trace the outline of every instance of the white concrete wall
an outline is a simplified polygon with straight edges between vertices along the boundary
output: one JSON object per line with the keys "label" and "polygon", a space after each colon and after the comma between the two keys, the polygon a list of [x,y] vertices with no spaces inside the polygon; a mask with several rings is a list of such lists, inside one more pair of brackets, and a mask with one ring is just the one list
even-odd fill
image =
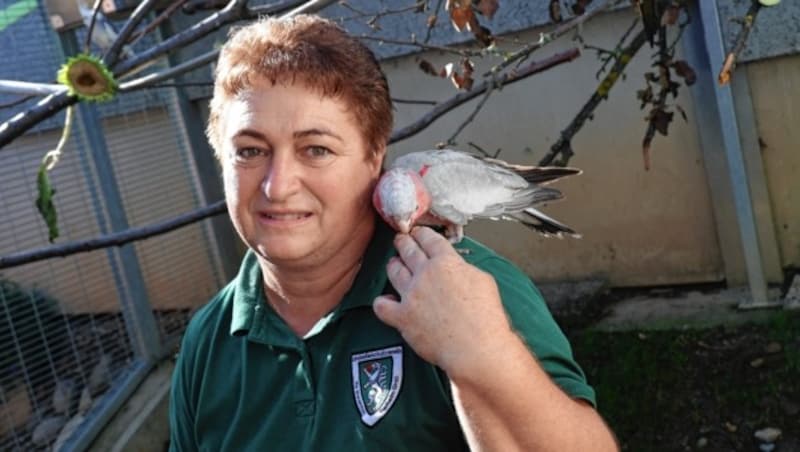
{"label": "white concrete wall", "polygon": [[761,153],[764,163],[770,197],[774,223],[781,256],[781,266],[786,267],[791,266],[800,267],[800,175],[800,101],[800,55],[751,62],[746,66],[758,131],[761,142]]}

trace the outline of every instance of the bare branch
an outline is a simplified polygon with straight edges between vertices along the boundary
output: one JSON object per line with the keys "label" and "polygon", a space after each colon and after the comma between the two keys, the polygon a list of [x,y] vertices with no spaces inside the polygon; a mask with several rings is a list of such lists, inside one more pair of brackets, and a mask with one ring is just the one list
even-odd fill
{"label": "bare branch", "polygon": [[0,109],[3,109],[12,107],[18,105],[27,101],[35,97],[38,97],[35,95],[26,95],[24,96],[19,98],[12,101],[10,101],[6,103],[0,104]]}
{"label": "bare branch", "polygon": [[144,18],[155,6],[158,0],[143,0],[135,9],[129,18],[126,22],[111,46],[103,57],[104,62],[110,69],[117,63],[120,54],[123,48],[131,36],[134,30],[141,22]]}
{"label": "bare branch", "polygon": [[417,0],[414,4],[396,9],[385,9],[375,12],[362,11],[354,7],[344,0],[338,2],[341,6],[354,12],[357,15],[337,19],[339,20],[345,21],[370,17],[366,24],[371,27],[381,18],[391,15],[405,13],[410,11],[421,10],[424,6],[427,0]]}
{"label": "bare branch", "polygon": [[264,16],[282,15],[304,4],[308,0],[289,0],[274,4],[248,6],[244,14],[244,18],[249,19],[253,19]]}
{"label": "bare branch", "polygon": [[480,101],[476,106],[469,116],[460,124],[453,134],[447,141],[447,145],[454,145],[457,137],[469,123],[471,123],[483,107],[491,95],[495,86],[495,83],[489,83],[484,95]]}
{"label": "bare branch", "polygon": [[89,53],[91,44],[91,38],[93,34],[96,22],[96,18],[102,3],[102,0],[95,0],[92,10],[92,14],[85,40],[85,46],[84,44],[85,53]]}
{"label": "bare branch", "polygon": [[468,145],[475,149],[484,156],[490,158],[497,158],[501,152],[502,148],[498,148],[494,153],[495,154],[491,154],[484,149],[480,146],[475,143],[471,141],[467,143]]}
{"label": "bare branch", "polygon": [[391,98],[392,102],[400,104],[407,104],[430,105],[436,105],[437,103],[436,101],[426,100],[401,99],[399,99],[401,98]]}
{"label": "bare branch", "polygon": [[579,56],[580,52],[576,47],[567,51],[559,53],[539,62],[532,62],[518,70],[498,75],[496,80],[485,81],[466,92],[462,92],[439,104],[426,114],[413,123],[394,132],[389,139],[389,144],[405,139],[422,131],[437,119],[449,111],[485,92],[488,88],[496,83],[498,87],[513,83],[561,64],[572,61]]}
{"label": "bare branch", "polygon": [[425,50],[438,51],[465,57],[482,56],[486,54],[486,52],[482,50],[460,49],[452,47],[443,46],[421,43],[413,39],[409,41],[395,39],[377,36],[366,35],[362,35],[357,38],[363,40],[376,41],[381,43],[405,46],[413,46]]}
{"label": "bare branch", "polygon": [[114,70],[114,74],[118,76],[126,73],[140,65],[155,59],[173,50],[187,45],[227,24],[234,22],[240,19],[243,12],[243,8],[247,0],[232,0],[226,7],[201,21],[184,31],[167,39],[159,44],[143,52],[137,54],[137,56],[126,60],[120,63]]}
{"label": "bare branch", "polygon": [[428,43],[430,39],[432,30],[436,26],[436,22],[435,18],[438,17],[438,13],[442,6],[443,0],[437,0],[437,3],[432,13],[433,23],[428,22],[428,25],[423,43]]}
{"label": "bare branch", "polygon": [[130,44],[133,45],[146,35],[154,30],[159,25],[168,18],[183,5],[189,0],[174,0],[168,7],[143,29],[133,34],[130,39]]}
{"label": "bare branch", "polygon": [[620,2],[620,0],[606,0],[595,4],[595,6],[581,15],[574,17],[568,21],[563,23],[557,27],[550,33],[543,33],[538,41],[528,45],[508,56],[504,61],[483,74],[485,78],[494,73],[499,73],[515,62],[522,61],[527,58],[534,52],[567,33],[580,26],[592,18]]}
{"label": "bare branch", "polygon": [[0,92],[27,95],[40,95],[57,94],[66,90],[67,88],[63,85],[59,84],[26,82],[13,80],[0,80]]}
{"label": "bare branch", "polygon": [[731,75],[739,55],[744,49],[746,43],[762,5],[758,0],[752,0],[751,5],[742,23],[742,27],[738,34],[732,51],[726,57],[723,67],[718,76],[718,81],[719,85],[727,85],[730,81]]}
{"label": "bare branch", "polygon": [[560,137],[551,147],[548,153],[537,163],[541,166],[551,165],[556,156],[561,154],[563,158],[556,164],[565,166],[574,153],[571,147],[571,140],[583,126],[586,121],[591,118],[596,107],[607,98],[609,92],[633,57],[647,40],[646,33],[642,30],[636,36],[631,43],[622,53],[612,68],[589,99],[570,123],[561,133]]}
{"label": "bare branch", "polygon": [[56,257],[63,257],[74,254],[114,246],[118,247],[134,241],[141,240],[157,235],[166,233],[202,220],[209,217],[223,213],[228,209],[224,200],[163,222],[138,228],[133,228],[88,240],[73,242],[31,250],[0,257],[0,269],[12,267]]}
{"label": "bare branch", "polygon": [[12,117],[2,124],[0,124],[0,151],[7,144],[40,122],[59,112],[64,108],[77,103],[77,97],[71,96],[66,92],[50,95],[42,99],[31,108]]}
{"label": "bare branch", "polygon": [[131,91],[149,87],[165,80],[171,79],[190,71],[202,67],[216,59],[219,54],[219,50],[213,50],[193,58],[178,65],[157,73],[152,73],[136,79],[120,84],[120,91]]}
{"label": "bare branch", "polygon": [[315,13],[338,1],[336,0],[310,0],[301,5],[287,13],[287,16],[292,16],[300,14],[306,14]]}

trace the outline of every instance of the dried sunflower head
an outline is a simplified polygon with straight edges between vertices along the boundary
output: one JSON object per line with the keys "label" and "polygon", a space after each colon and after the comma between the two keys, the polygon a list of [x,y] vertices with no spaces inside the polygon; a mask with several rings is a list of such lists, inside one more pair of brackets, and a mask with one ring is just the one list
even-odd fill
{"label": "dried sunflower head", "polygon": [[110,100],[116,92],[117,84],[112,73],[107,68],[99,58],[85,54],[78,54],[67,61],[59,70],[57,80],[68,88],[69,94],[74,95],[82,100],[95,101],[103,101]]}

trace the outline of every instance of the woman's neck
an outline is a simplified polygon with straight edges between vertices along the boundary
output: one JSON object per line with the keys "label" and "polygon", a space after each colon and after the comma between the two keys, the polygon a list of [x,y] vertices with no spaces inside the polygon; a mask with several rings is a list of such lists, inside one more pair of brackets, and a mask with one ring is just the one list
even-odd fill
{"label": "woman's neck", "polygon": [[351,287],[360,269],[362,259],[374,232],[374,222],[369,227],[357,233],[350,245],[340,250],[329,259],[319,265],[298,267],[279,266],[260,258],[265,292],[267,301],[279,315],[299,337],[303,337],[321,318],[333,310],[342,300]]}

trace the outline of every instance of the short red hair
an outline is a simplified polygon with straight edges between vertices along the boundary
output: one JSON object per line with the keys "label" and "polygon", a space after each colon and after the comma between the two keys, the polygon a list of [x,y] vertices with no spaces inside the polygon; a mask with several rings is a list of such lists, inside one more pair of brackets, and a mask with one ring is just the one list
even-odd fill
{"label": "short red hair", "polygon": [[221,50],[215,74],[214,94],[210,104],[210,115],[206,133],[217,157],[221,157],[220,119],[226,103],[261,80],[270,80],[273,84],[300,82],[324,96],[342,99],[349,107],[357,124],[361,127],[362,135],[373,153],[386,146],[392,130],[393,120],[392,107],[387,80],[374,55],[366,46],[329,20],[316,16],[298,15],[290,18],[265,18],[235,30]]}

